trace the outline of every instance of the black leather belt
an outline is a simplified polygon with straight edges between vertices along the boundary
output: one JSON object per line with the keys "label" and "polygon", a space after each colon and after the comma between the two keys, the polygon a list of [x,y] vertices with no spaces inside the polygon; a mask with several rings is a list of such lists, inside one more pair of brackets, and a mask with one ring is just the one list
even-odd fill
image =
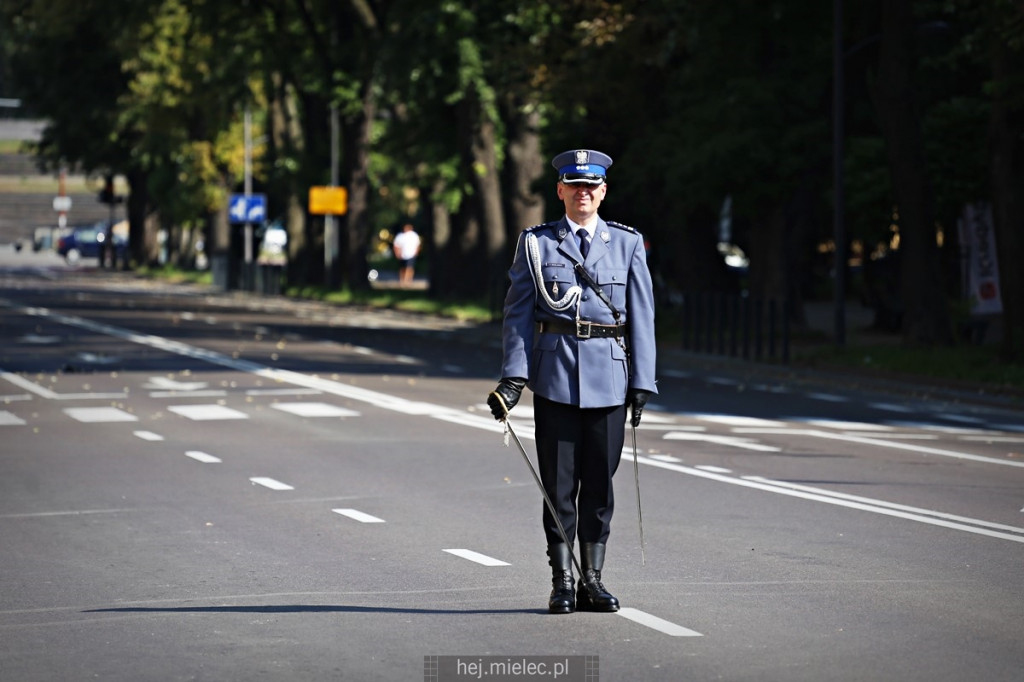
{"label": "black leather belt", "polygon": [[560,320],[547,320],[538,323],[538,332],[543,333],[564,334],[573,335],[580,339],[595,338],[621,338],[626,334],[627,325],[623,324],[613,325],[598,324],[587,321],[581,321],[577,323]]}

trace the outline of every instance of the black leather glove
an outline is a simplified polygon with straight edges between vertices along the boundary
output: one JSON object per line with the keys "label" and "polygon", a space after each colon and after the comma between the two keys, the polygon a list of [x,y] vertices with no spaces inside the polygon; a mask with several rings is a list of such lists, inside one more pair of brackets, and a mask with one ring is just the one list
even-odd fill
{"label": "black leather glove", "polygon": [[526,380],[518,377],[507,377],[501,379],[497,387],[488,395],[487,402],[495,419],[501,421],[505,419],[510,411],[519,401],[522,391],[526,384]]}
{"label": "black leather glove", "polygon": [[631,408],[632,415],[630,422],[633,427],[637,427],[640,423],[643,410],[647,402],[650,392],[645,390],[637,389],[627,389],[626,405]]}

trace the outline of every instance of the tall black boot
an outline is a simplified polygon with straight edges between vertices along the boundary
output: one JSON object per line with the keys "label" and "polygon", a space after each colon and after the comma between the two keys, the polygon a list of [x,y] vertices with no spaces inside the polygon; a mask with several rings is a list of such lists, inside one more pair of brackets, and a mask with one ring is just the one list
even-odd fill
{"label": "tall black boot", "polygon": [[583,574],[580,579],[578,589],[578,596],[576,606],[578,611],[615,612],[619,610],[619,601],[605,589],[601,581],[601,576],[605,555],[605,545],[601,543],[581,543],[581,566]]}
{"label": "tall black boot", "polygon": [[572,551],[571,546],[562,543],[548,545],[549,564],[552,568],[552,590],[549,598],[548,609],[550,613],[572,613],[575,608],[575,600],[574,581],[572,571]]}

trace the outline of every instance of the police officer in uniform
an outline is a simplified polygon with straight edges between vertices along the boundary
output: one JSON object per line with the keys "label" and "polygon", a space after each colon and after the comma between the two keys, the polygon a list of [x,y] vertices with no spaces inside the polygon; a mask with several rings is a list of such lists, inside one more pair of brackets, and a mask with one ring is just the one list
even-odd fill
{"label": "police officer in uniform", "polygon": [[603,585],[601,575],[614,507],[612,478],[620,462],[627,416],[637,426],[649,394],[656,393],[654,311],[652,284],[642,237],[635,229],[602,219],[597,212],[607,192],[606,173],[613,160],[601,152],[583,149],[562,152],[551,161],[558,173],[557,194],[566,207],[563,219],[529,228],[521,234],[509,274],[511,282],[504,304],[502,379],[487,400],[494,417],[502,421],[517,403],[525,386],[533,391],[539,476],[570,542],[579,541],[582,575],[574,586],[572,544],[567,546],[546,505],[543,510],[543,524],[553,576],[549,612],[618,611],[619,602]]}

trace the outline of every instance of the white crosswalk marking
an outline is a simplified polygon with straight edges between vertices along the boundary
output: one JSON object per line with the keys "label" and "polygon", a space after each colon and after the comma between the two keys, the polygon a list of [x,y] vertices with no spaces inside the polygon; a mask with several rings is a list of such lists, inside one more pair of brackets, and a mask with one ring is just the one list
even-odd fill
{"label": "white crosswalk marking", "polygon": [[0,426],[20,425],[24,425],[26,422],[15,415],[7,411],[0,411]]}
{"label": "white crosswalk marking", "polygon": [[117,408],[109,407],[98,407],[94,408],[67,408],[63,411],[74,419],[81,422],[90,423],[123,422],[131,422],[138,421],[137,417]]}
{"label": "white crosswalk marking", "polygon": [[244,413],[221,405],[213,404],[207,404],[203,405],[188,405],[172,406],[168,407],[169,411],[189,419],[198,421],[209,420],[218,420],[249,419],[248,415]]}
{"label": "white crosswalk marking", "polygon": [[297,415],[303,417],[348,417],[359,416],[358,412],[322,402],[295,402],[293,403],[276,403],[272,405],[273,408],[282,411]]}

